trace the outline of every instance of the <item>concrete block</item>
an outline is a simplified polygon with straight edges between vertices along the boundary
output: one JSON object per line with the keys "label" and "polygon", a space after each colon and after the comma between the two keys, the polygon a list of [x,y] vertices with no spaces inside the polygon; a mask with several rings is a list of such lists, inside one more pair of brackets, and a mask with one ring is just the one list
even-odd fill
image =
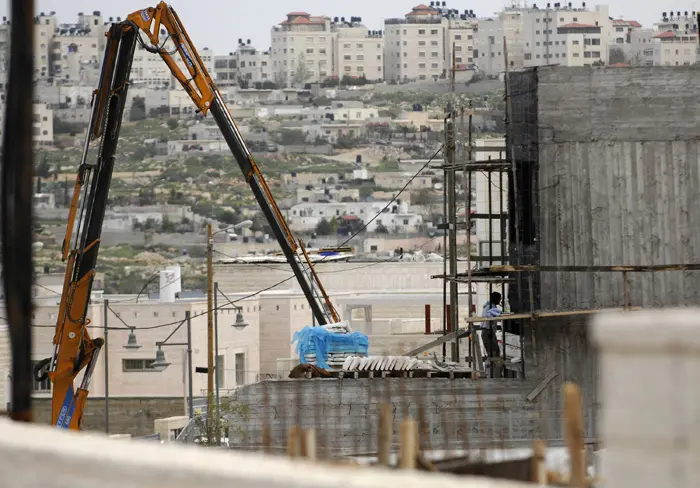
{"label": "concrete block", "polygon": [[607,486],[618,488],[638,488],[662,486],[695,487],[700,481],[697,459],[700,454],[700,418],[699,414],[700,388],[700,334],[700,310],[687,308],[601,314],[592,320],[592,340],[598,348],[601,361],[600,390],[602,408],[600,420],[603,442],[606,447],[604,475]]}
{"label": "concrete block", "polygon": [[213,488],[333,488],[340,486],[348,488],[385,488],[389,487],[418,488],[435,485],[444,488],[528,488],[526,484],[500,481],[474,477],[459,477],[403,471],[397,472],[379,469],[344,468],[244,453],[236,453],[170,444],[157,444],[129,441],[115,442],[103,436],[81,432],[60,431],[52,428],[28,424],[19,424],[0,419],[0,487],[20,485],[24,488],[93,488],[97,486],[108,488],[159,488],[165,486],[172,488],[190,488],[198,485]]}

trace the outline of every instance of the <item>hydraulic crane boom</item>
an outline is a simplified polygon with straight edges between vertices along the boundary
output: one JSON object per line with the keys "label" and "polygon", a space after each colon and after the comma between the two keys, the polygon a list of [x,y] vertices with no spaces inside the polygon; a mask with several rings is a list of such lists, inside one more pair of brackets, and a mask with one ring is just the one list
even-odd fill
{"label": "hydraulic crane boom", "polygon": [[[90,381],[104,339],[93,339],[89,336],[87,313],[111,179],[115,162],[115,154],[126,100],[132,61],[137,43],[150,52],[160,56],[203,115],[211,112],[233,155],[239,165],[301,286],[319,325],[338,322],[340,318],[321,284],[302,243],[298,243],[288,227],[265,181],[217,88],[174,10],[162,1],[154,8],[148,8],[129,15],[126,21],[113,24],[108,33],[99,85],[93,96],[91,116],[71,203],[67,228],[62,250],[66,268],[63,290],[53,343],[53,356],[38,363],[34,371],[37,382],[49,378],[53,384],[52,405],[52,424],[59,428],[80,429]],[[93,165],[87,162],[90,142],[100,138],[97,160]],[[85,369],[80,387],[74,391],[74,379]],[[176,48],[171,51],[164,50],[167,40],[172,40]],[[179,54],[186,71],[182,70],[173,56]],[[161,28],[166,30],[167,38],[160,43]],[[147,34],[150,45],[142,40],[140,30]]]}
{"label": "hydraulic crane boom", "polygon": [[[144,9],[130,14],[125,22],[128,25],[135,25],[147,35],[151,45],[141,44],[147,51],[160,55],[180,84],[193,100],[199,112],[204,115],[211,112],[246,180],[250,186],[292,269],[310,305],[317,323],[323,325],[336,322],[340,320],[305,253],[300,254],[301,247],[291,232],[225,103],[220,93],[175,11],[163,1],[156,6]],[[177,51],[187,72],[182,70],[173,56]],[[169,39],[175,46],[175,51],[168,51],[163,48]],[[161,41],[162,28],[168,35]]]}
{"label": "hydraulic crane boom", "polygon": [[[40,361],[34,369],[35,380],[42,381],[48,377],[53,384],[52,424],[59,428],[79,430],[90,381],[100,350],[104,343],[102,338],[92,339],[89,334],[87,314],[110,184],[115,161],[115,154],[126,98],[130,69],[137,38],[136,29],[125,29],[113,25],[109,32],[98,89],[93,94],[91,116],[71,203],[65,238],[62,247],[62,257],[66,264],[64,283],[53,343],[53,356]],[[90,141],[100,139],[96,163],[87,163]],[[74,379],[85,368],[80,387],[74,391]],[[78,217],[78,206],[82,211]]]}

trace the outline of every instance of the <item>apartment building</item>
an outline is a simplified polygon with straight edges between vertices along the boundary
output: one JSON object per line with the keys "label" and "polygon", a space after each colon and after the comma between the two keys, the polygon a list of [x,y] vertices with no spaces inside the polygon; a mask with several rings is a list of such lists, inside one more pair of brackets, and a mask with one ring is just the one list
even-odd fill
{"label": "apartment building", "polygon": [[639,22],[631,20],[616,19],[612,21],[612,28],[611,37],[609,41],[609,65],[618,65],[621,63],[631,65],[645,65],[650,66],[654,64],[654,38],[657,33],[654,29],[647,28],[643,28]]}
{"label": "apartment building", "polygon": [[475,67],[474,50],[475,38],[478,34],[479,29],[477,20],[473,17],[473,13],[464,13],[462,18],[454,13],[446,19],[446,35],[447,41],[445,47],[445,57],[449,71],[453,58],[453,47],[454,49],[454,62],[456,71],[462,71],[473,70]]}
{"label": "apartment building", "polygon": [[699,61],[698,52],[698,26],[694,11],[691,16],[687,11],[683,12],[677,11],[668,13],[664,12],[661,21],[655,24],[656,30],[653,46],[653,64],[664,66],[678,66],[695,64]]}
{"label": "apartment building", "polygon": [[343,22],[336,17],[332,26],[335,35],[333,39],[335,46],[335,65],[333,69],[333,75],[340,77],[346,76],[357,77],[364,77],[369,80],[377,80],[384,79],[384,37],[380,31],[371,31],[358,21]]}
{"label": "apartment building", "polygon": [[488,76],[496,76],[505,72],[505,59],[503,53],[503,38],[505,37],[508,48],[509,68],[521,68],[524,64],[524,50],[525,44],[523,36],[524,24],[524,10],[520,8],[508,7],[493,17],[480,19],[475,37],[474,48],[474,58],[479,71]]}
{"label": "apartment building", "polygon": [[385,20],[385,39],[386,44],[385,65],[386,79],[396,81],[421,80],[434,80],[446,77],[445,39],[441,13],[436,9],[422,5],[415,7],[403,18]]}
{"label": "apartment building", "polygon": [[248,88],[253,88],[256,83],[272,82],[273,78],[271,58],[271,51],[261,51],[250,45],[250,39],[245,44],[239,38],[239,46],[235,53],[235,65],[237,78],[244,81]]}
{"label": "apartment building", "polygon": [[568,66],[584,66],[599,63],[608,64],[608,48],[612,27],[608,6],[600,4],[591,10],[585,7],[585,1],[581,7],[563,6],[556,2],[552,8],[549,3],[545,9],[533,8],[527,9],[523,14],[524,60],[525,67],[553,64]]}
{"label": "apartment building", "polygon": [[331,19],[324,16],[312,16],[305,12],[292,12],[287,15],[287,19],[272,29],[271,38],[273,81],[280,86],[293,86],[311,82],[320,81],[331,76],[333,72],[333,34],[331,30]]}
{"label": "apartment building", "polygon": [[381,31],[372,31],[363,25],[360,17],[339,17],[313,16],[304,12],[293,12],[287,15],[287,19],[273,28],[271,36],[272,44],[271,52],[273,79],[277,85],[292,86],[312,82],[320,82],[333,77],[342,78],[343,76],[364,77],[370,80],[384,79],[384,39]]}
{"label": "apartment building", "polygon": [[219,87],[225,87],[237,85],[238,74],[237,59],[235,52],[229,52],[228,54],[222,55],[216,55],[214,58],[214,74],[216,82]]}
{"label": "apartment building", "polygon": [[461,14],[455,9],[447,8],[446,2],[430,2],[430,6],[422,4],[415,7],[402,18],[385,19],[385,72],[387,80],[397,81],[446,79],[452,67],[452,48],[453,42],[455,47],[455,59],[458,70],[470,69],[474,61],[474,39],[478,26],[472,10]]}

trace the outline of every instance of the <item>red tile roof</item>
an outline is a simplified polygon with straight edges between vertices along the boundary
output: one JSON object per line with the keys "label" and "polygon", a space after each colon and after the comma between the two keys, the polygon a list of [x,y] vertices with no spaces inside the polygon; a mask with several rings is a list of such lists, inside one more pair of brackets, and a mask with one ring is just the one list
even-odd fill
{"label": "red tile roof", "polygon": [[291,12],[287,14],[288,17],[293,16],[304,16],[308,17],[311,15],[308,13],[299,11],[297,12]]}
{"label": "red tile roof", "polygon": [[674,38],[678,37],[677,34],[672,31],[665,31],[667,32],[660,33],[654,36],[656,38]]}
{"label": "red tile roof", "polygon": [[423,4],[420,4],[412,9],[412,12],[408,13],[407,16],[418,15],[438,15],[440,12],[431,7],[429,7]]}
{"label": "red tile roof", "polygon": [[609,67],[628,67],[631,65],[627,63],[612,63],[614,64],[610,64]]}
{"label": "red tile roof", "polygon": [[599,27],[597,26],[588,24],[574,23],[570,23],[559,27],[564,28],[590,28]]}
{"label": "red tile roof", "polygon": [[615,19],[614,21],[613,19],[613,24],[623,24],[628,25],[634,27],[642,27],[642,25],[638,22],[634,20]]}

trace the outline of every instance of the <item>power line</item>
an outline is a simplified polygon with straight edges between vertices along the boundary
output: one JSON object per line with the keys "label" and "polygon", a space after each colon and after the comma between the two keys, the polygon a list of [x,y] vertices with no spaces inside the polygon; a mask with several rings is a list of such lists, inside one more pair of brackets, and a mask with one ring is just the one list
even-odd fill
{"label": "power line", "polygon": [[[335,251],[344,246],[356,237],[378,218],[388,209],[418,176],[439,154],[443,150],[444,145],[443,144],[392,198],[379,212],[341,244],[335,247]],[[256,296],[279,286],[295,278],[294,274],[287,278],[236,300],[232,302],[225,294],[224,296],[232,307],[237,303]],[[134,330],[150,330],[162,328],[182,323],[180,321],[175,321],[157,325],[140,327],[130,326],[125,322],[112,310],[127,328]],[[360,269],[382,264],[382,261],[347,270],[336,270],[336,272],[350,271],[354,269]],[[191,316],[191,319],[208,314],[210,310],[205,311]],[[326,260],[331,255],[327,255],[317,262],[317,264]],[[420,248],[435,239],[435,237],[418,247]],[[54,326],[32,325],[35,327],[54,327]],[[113,303],[125,303],[132,300],[126,300]],[[216,311],[223,307],[216,307],[211,310]],[[123,330],[120,327],[116,330]],[[383,262],[391,261],[389,260]]]}

